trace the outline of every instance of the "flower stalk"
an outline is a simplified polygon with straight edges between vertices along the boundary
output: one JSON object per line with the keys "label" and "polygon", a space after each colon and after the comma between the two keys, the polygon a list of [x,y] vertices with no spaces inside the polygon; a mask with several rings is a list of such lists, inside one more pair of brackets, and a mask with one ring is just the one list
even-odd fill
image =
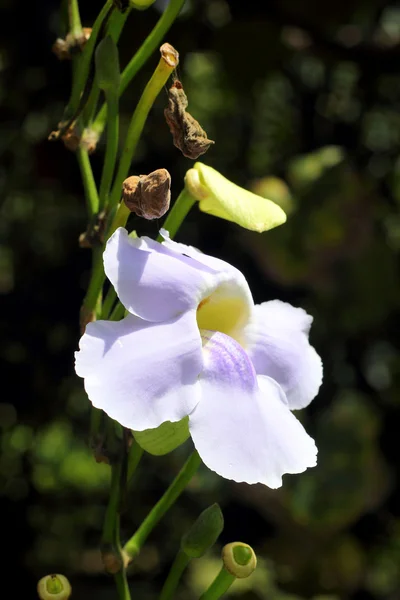
{"label": "flower stalk", "polygon": [[70,33],[77,39],[83,35],[83,33],[80,16],[79,8],[78,4],[78,0],[68,0],[68,12]]}
{"label": "flower stalk", "polygon": [[[152,31],[132,58],[124,70],[121,75],[121,83],[119,93],[121,95],[138,72],[144,65],[159,45],[170,28],[183,7],[185,0],[171,0],[168,5],[163,14]],[[93,126],[100,134],[103,130],[107,119],[107,105],[103,104],[94,122]]]}
{"label": "flower stalk", "polygon": [[123,551],[128,563],[138,555],[144,543],[156,525],[175,502],[199,468],[201,460],[197,452],[195,450],[188,459],[177,476],[163,495],[144,520],[135,533],[125,544]]}
{"label": "flower stalk", "polygon": [[104,92],[108,109],[107,134],[107,139],[105,156],[100,186],[99,199],[100,209],[104,209],[107,203],[116,161],[118,148],[119,124],[119,110],[118,91],[120,80],[119,60],[117,47],[111,36],[107,36],[101,41],[96,50],[95,56],[96,66],[96,76],[97,84]]}
{"label": "flower stalk", "polygon": [[99,197],[89,158],[88,152],[84,147],[79,146],[76,153],[83,183],[86,201],[88,215],[90,220],[99,210]]}
{"label": "flower stalk", "polygon": [[223,566],[217,576],[209,587],[201,596],[199,600],[218,600],[224,594],[225,594],[236,579],[236,577],[228,572]]}
{"label": "flower stalk", "polygon": [[[169,232],[171,239],[175,236],[185,218],[196,201],[185,187],[178,196],[163,225],[163,228]],[[158,236],[158,241],[162,241],[162,236]]]}
{"label": "flower stalk", "polygon": [[125,142],[111,194],[110,199],[110,210],[112,211],[116,206],[121,196],[122,185],[128,174],[129,168],[138,142],[150,110],[156,98],[172,73],[177,66],[179,61],[179,56],[177,51],[169,44],[165,44],[160,48],[161,58],[152,76],[147,84],[132,116],[127,133]]}
{"label": "flower stalk", "polygon": [[159,597],[159,600],[172,600],[182,575],[185,570],[191,559],[187,554],[181,550],[179,550],[172,565]]}
{"label": "flower stalk", "polygon": [[[129,6],[125,12],[113,11],[107,24],[106,35],[109,35],[116,44],[117,44],[128,17],[133,7]],[[91,124],[93,121],[96,109],[98,104],[100,93],[99,87],[94,80],[88,100],[82,114],[83,123],[90,128]],[[107,109],[107,103],[103,106]],[[106,124],[106,118],[104,121],[104,127]]]}
{"label": "flower stalk", "polygon": [[65,119],[75,119],[79,111],[81,102],[84,92],[90,85],[92,78],[90,74],[94,51],[99,34],[107,22],[109,17],[113,10],[112,0],[107,0],[94,23],[90,37],[85,46],[76,69],[72,89],[70,100],[65,112]]}

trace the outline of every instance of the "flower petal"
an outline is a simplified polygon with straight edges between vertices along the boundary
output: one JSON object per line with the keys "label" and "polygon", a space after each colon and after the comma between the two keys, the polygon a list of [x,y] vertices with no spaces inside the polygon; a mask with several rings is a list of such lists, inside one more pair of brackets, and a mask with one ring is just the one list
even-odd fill
{"label": "flower petal", "polygon": [[239,270],[224,261],[205,254],[193,247],[178,243],[170,239],[168,231],[161,229],[160,233],[164,238],[163,246],[167,248],[172,252],[185,255],[197,263],[213,270],[220,282],[218,286],[212,293],[202,299],[197,312],[197,320],[200,329],[216,330],[229,335],[241,343],[243,339],[243,330],[248,323],[253,312],[254,304],[250,289],[244,276]]}
{"label": "flower petal", "polygon": [[255,306],[252,322],[247,326],[245,333],[246,337],[245,346],[254,366],[257,374],[269,376],[281,386],[287,397],[290,409],[299,409],[307,406],[316,395],[322,382],[322,361],[308,340],[308,333],[313,319],[304,310],[279,301],[272,301]]}
{"label": "flower petal", "polygon": [[129,238],[125,229],[119,228],[108,241],[104,256],[104,262],[105,272],[115,289],[121,302],[129,312],[148,321],[159,322],[168,320],[191,308],[195,308],[204,296],[218,284],[215,280],[215,275],[210,269],[184,256],[170,251],[159,243],[147,238]]}
{"label": "flower petal", "polygon": [[286,473],[299,473],[316,464],[317,451],[313,441],[287,407],[285,396],[278,384],[268,377],[257,378],[249,357],[237,342],[222,333],[202,331],[205,368],[200,378],[201,386],[201,400],[189,417],[189,426],[194,444],[205,464],[220,475],[238,482],[261,483],[277,489],[282,483],[282,475]]}
{"label": "flower petal", "polygon": [[196,162],[193,169],[188,170],[185,179],[186,185],[189,191],[199,202],[200,211],[234,222],[247,229],[259,232],[265,231],[280,225],[286,221],[286,216],[283,210],[276,204],[270,200],[257,195],[234,184],[214,169],[200,162]]}
{"label": "flower petal", "polygon": [[203,253],[195,247],[182,244],[170,239],[168,230],[160,229],[160,233],[164,240],[162,246],[177,254],[189,257],[204,267],[208,268],[213,272],[221,272],[232,273],[237,277],[243,279],[247,287],[247,283],[242,273],[237,269],[228,263],[220,259]]}
{"label": "flower petal", "polygon": [[196,321],[195,310],[161,324],[151,324],[131,315],[118,322],[104,321],[89,323],[80,342],[80,351],[76,353],[76,373],[85,379],[85,388],[91,401],[95,407],[102,409],[111,417],[125,427],[140,431],[157,427],[165,421],[178,421],[190,413],[199,401],[199,391],[198,377],[203,367],[201,340]]}

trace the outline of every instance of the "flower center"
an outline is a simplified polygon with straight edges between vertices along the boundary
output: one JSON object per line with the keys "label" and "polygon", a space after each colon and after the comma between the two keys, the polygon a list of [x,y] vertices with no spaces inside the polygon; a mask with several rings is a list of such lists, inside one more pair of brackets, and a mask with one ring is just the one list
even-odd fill
{"label": "flower center", "polygon": [[249,308],[247,300],[240,292],[240,289],[234,289],[232,285],[224,283],[219,286],[211,295],[205,298],[199,303],[196,316],[199,329],[206,329],[220,332],[230,336],[242,345],[243,339],[242,332],[244,327],[248,321],[249,315]]}

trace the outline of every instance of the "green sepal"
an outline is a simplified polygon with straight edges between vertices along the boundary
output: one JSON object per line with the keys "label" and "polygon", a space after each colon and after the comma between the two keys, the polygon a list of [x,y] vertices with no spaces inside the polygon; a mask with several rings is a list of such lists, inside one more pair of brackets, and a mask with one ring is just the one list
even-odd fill
{"label": "green sepal", "polygon": [[144,450],[153,455],[159,456],[164,455],[172,451],[185,442],[189,438],[190,434],[188,424],[188,417],[186,417],[178,422],[172,422],[168,421],[161,424],[158,428],[132,432],[136,441]]}
{"label": "green sepal", "polygon": [[224,519],[219,505],[215,503],[203,511],[199,516],[187,533],[183,535],[181,542],[181,549],[186,555],[192,558],[198,558],[204,555],[206,551],[212,547],[218,538],[224,527]]}
{"label": "green sepal", "polygon": [[120,72],[118,50],[116,45],[112,38],[108,35],[98,45],[95,52],[96,80],[99,88],[106,92],[118,94],[119,84],[120,86]]}

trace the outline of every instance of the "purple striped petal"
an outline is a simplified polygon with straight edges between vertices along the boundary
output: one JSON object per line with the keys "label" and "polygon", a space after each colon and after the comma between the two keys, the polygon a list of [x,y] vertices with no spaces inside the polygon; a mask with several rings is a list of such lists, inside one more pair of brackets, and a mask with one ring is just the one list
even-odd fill
{"label": "purple striped petal", "polygon": [[218,332],[202,331],[205,368],[200,378],[201,388],[201,400],[189,417],[189,425],[194,444],[205,464],[212,470],[224,477],[239,482],[262,483],[274,489],[282,485],[282,475],[286,473],[298,473],[316,464],[316,450],[314,442],[288,408],[285,396],[279,385],[268,377],[257,377],[249,356],[235,340]]}

